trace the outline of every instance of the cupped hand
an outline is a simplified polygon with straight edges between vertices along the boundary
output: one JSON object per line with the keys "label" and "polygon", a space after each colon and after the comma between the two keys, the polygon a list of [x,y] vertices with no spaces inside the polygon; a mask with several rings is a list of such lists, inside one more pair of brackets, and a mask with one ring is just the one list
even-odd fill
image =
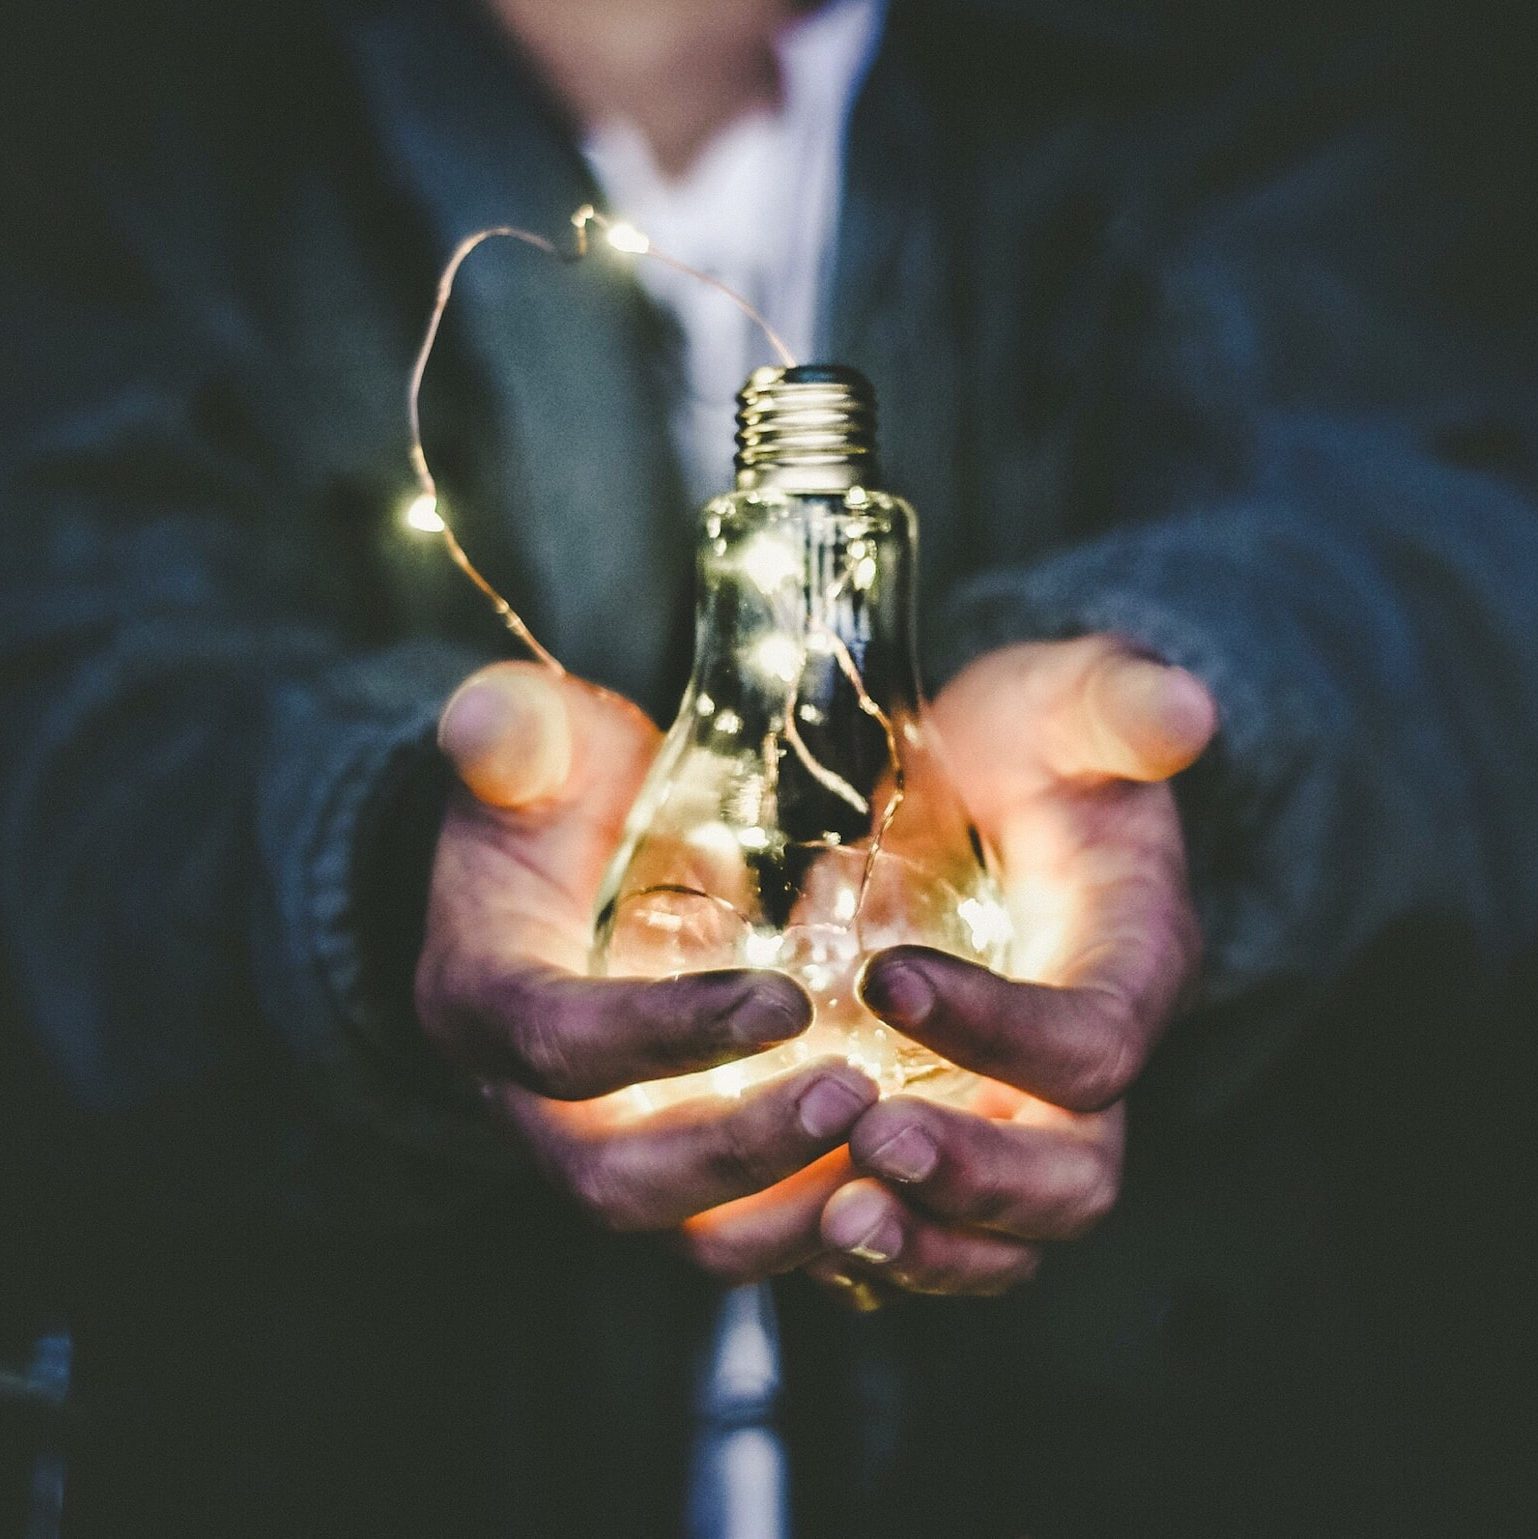
{"label": "cupped hand", "polygon": [[1043,1243],[1080,1237],[1110,1211],[1120,1188],[1126,1095],[1196,976],[1201,941],[1188,889],[1183,836],[1168,778],[1197,759],[1216,729],[1215,704],[1196,678],[1133,653],[1109,637],[1004,648],[975,662],[935,701],[934,714],[953,770],[981,833],[997,852],[1019,940],[1012,978],[922,947],[897,947],[872,958],[862,986],[867,1004],[894,1027],[985,1078],[966,1109],[899,1095],[874,1107],[856,1124],[849,1147],[857,1178],[845,1180],[829,1195],[819,1221],[827,1253],[812,1270],[829,1281],[931,1293],[996,1294],[1033,1275]]}
{"label": "cupped hand", "polygon": [[590,685],[512,662],[484,669],[466,681],[444,710],[439,743],[457,771],[436,849],[416,992],[417,1014],[429,1041],[449,1063],[480,1084],[490,1112],[548,1180],[602,1225],[620,1231],[665,1230],[704,1210],[741,1199],[794,1175],[846,1141],[850,1126],[876,1099],[876,1086],[845,1063],[815,1062],[732,1101],[699,1101],[647,1115],[618,1091],[637,1082],[713,1067],[795,1037],[810,1023],[810,1001],[786,975],[737,969],[652,980],[585,977],[593,909],[602,875],[657,744],[657,731],[635,707]]}

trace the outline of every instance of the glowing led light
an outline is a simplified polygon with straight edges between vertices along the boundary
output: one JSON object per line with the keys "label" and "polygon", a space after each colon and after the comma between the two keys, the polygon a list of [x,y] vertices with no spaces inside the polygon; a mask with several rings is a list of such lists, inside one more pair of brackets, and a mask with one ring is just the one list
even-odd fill
{"label": "glowing led light", "polygon": [[744,945],[743,956],[748,965],[755,967],[766,967],[775,965],[780,959],[783,937],[773,933],[762,933],[756,932],[747,936]]}
{"label": "glowing led light", "polygon": [[1007,945],[1014,933],[1008,915],[1000,905],[974,897],[961,902],[956,911],[968,927],[974,947],[980,952],[986,953],[996,946]]}
{"label": "glowing led light", "polygon": [[627,223],[618,223],[609,226],[605,233],[606,238],[611,247],[618,251],[635,255],[645,255],[650,249],[650,240],[633,226]]}
{"label": "glowing led light", "polygon": [[710,716],[715,710],[715,701],[709,694],[702,692],[696,698],[695,707],[697,714],[703,717]]}
{"label": "glowing led light", "polygon": [[758,535],[748,542],[741,557],[743,571],[762,592],[770,593],[781,586],[801,577],[804,565],[785,543],[766,535]]}
{"label": "glowing led light", "polygon": [[700,825],[689,831],[686,842],[692,847],[711,857],[722,860],[734,858],[739,851],[739,843],[726,823],[719,821],[711,821]]}
{"label": "glowing led light", "polygon": [[446,525],[437,508],[437,499],[429,493],[422,493],[411,500],[403,510],[402,518],[407,527],[422,533],[442,533]]}
{"label": "glowing led light", "polygon": [[803,667],[803,652],[791,637],[777,633],[765,636],[753,647],[750,660],[755,669],[788,685],[798,679]]}
{"label": "glowing led light", "polygon": [[564,666],[531,633],[520,615],[479,570],[437,510],[435,482],[422,439],[420,405],[422,385],[461,266],[482,244],[493,239],[509,239],[561,261],[584,257],[591,251],[590,228],[597,227],[611,250],[649,258],[724,296],[757,327],[787,370],[796,366],[796,358],[766,318],[740,293],[715,276],[685,262],[654,246],[646,235],[628,223],[612,223],[589,202],[576,209],[569,220],[575,232],[575,250],[567,254],[541,233],[509,225],[496,225],[477,230],[460,241],[440,274],[437,295],[411,368],[407,396],[410,462],[421,493],[403,512],[407,526],[421,532],[440,535],[453,562],[490,603],[504,625],[557,677],[565,674]]}
{"label": "glowing led light", "polygon": [[746,1071],[740,1063],[731,1063],[719,1067],[710,1073],[709,1080],[710,1089],[715,1093],[726,1098],[739,1098],[747,1083]]}
{"label": "glowing led light", "polygon": [[860,591],[868,590],[876,579],[878,568],[875,557],[865,556],[856,563],[853,569],[851,580],[854,587]]}

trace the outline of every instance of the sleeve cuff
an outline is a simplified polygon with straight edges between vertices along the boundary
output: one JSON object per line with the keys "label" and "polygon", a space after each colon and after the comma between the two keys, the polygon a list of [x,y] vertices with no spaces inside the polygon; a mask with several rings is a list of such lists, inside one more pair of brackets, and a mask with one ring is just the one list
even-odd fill
{"label": "sleeve cuff", "polygon": [[1208,686],[1220,707],[1221,737],[1217,753],[1240,765],[1263,753],[1273,761],[1290,759],[1298,746],[1317,737],[1318,694],[1287,670],[1308,656],[1304,648],[1287,646],[1288,617],[1269,614],[1264,600],[1234,577],[1235,552],[1204,536],[1204,519],[1069,549],[1036,566],[991,573],[961,587],[942,614],[941,645],[932,652],[931,676],[942,683],[983,652],[1022,641],[1063,639],[1095,633],[1113,634],[1162,661],[1188,669]]}
{"label": "sleeve cuff", "polygon": [[413,642],[355,662],[287,694],[277,705],[274,760],[260,819],[264,859],[272,884],[271,943],[282,950],[276,965],[258,969],[269,1016],[288,1037],[310,1094],[321,1101],[328,1145],[328,1167],[358,1167],[364,1190],[388,1185],[399,1193],[443,1174],[462,1180],[467,1166],[502,1176],[514,1170],[514,1156],[495,1136],[474,1098],[431,1052],[416,1025],[411,996],[431,863],[446,782],[434,739],[438,715],[450,692],[483,660],[447,647]]}
{"label": "sleeve cuff", "polygon": [[1300,928],[1295,917],[1316,905],[1318,894],[1302,891],[1308,865],[1277,857],[1289,838],[1317,845],[1339,800],[1329,743],[1344,734],[1344,701],[1299,627],[1306,622],[1275,588],[1252,574],[1274,570],[1277,540],[1294,536],[1263,510],[1216,526],[1218,515],[1138,530],[1063,552],[1034,567],[990,573],[960,588],[946,609],[931,676],[942,683],[981,653],[1018,642],[1108,633],[1202,678],[1219,704],[1220,730],[1206,757],[1176,782],[1207,957],[1201,1003],[1208,1006],[1318,970],[1308,938],[1328,916],[1316,913]]}

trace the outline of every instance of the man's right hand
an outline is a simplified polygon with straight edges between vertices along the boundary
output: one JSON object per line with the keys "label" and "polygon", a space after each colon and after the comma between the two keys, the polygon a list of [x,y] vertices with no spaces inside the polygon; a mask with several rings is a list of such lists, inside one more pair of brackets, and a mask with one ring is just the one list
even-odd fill
{"label": "man's right hand", "polygon": [[815,1062],[732,1101],[699,1101],[644,1115],[612,1092],[636,1082],[710,1068],[797,1036],[810,1023],[811,1001],[783,974],[736,969],[654,980],[589,978],[585,974],[597,889],[657,744],[657,731],[635,707],[613,695],[527,664],[505,663],[487,668],[469,678],[444,709],[439,742],[458,772],[438,841],[416,989],[417,1014],[431,1043],[450,1063],[481,1084],[489,1108],[550,1181],[606,1227],[619,1231],[669,1230],[695,1214],[770,1187],[843,1143],[856,1119],[877,1099],[876,1085],[841,1060]]}

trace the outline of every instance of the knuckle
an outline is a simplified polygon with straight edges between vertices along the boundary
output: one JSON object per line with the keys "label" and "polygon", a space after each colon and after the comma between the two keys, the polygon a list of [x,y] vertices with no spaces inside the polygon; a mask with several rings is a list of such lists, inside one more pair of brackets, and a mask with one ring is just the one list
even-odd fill
{"label": "knuckle", "polygon": [[754,1281],[759,1275],[750,1258],[733,1239],[715,1230],[704,1228],[689,1228],[684,1231],[683,1245],[686,1256],[697,1269],[713,1279],[729,1286],[734,1286]]}
{"label": "knuckle", "polygon": [[1016,1173],[993,1162],[975,1162],[963,1159],[952,1161],[947,1181],[949,1199],[956,1217],[986,1226],[996,1225],[1006,1220],[1019,1204],[1019,1178]]}
{"label": "knuckle", "polygon": [[1065,1104],[1078,1111],[1100,1111],[1123,1098],[1135,1079],[1139,1065],[1134,1043],[1134,1023],[1130,1007],[1118,997],[1098,1006],[1092,1023],[1087,1019],[1073,1035],[1064,1074]]}
{"label": "knuckle", "polygon": [[699,1067],[702,1053],[709,1055],[719,1038],[724,1040],[724,1022],[714,1000],[708,993],[703,998],[695,986],[697,980],[687,976],[653,981],[640,986],[626,1001],[628,1033],[645,1046],[646,1053],[658,1068],[681,1072]]}
{"label": "knuckle", "polygon": [[1118,1200],[1120,1183],[1119,1171],[1113,1162],[1097,1151],[1084,1151],[1071,1178],[1066,1182],[1058,1202],[1053,1229],[1063,1239],[1078,1239],[1089,1233],[1107,1218]]}
{"label": "knuckle", "polygon": [[907,1267],[898,1267],[891,1274],[907,1291],[918,1294],[940,1296],[962,1296],[975,1295],[984,1291],[984,1280],[976,1266],[968,1264],[965,1258],[955,1256],[943,1247],[932,1247],[929,1253],[916,1259]]}
{"label": "knuckle", "polygon": [[587,1217],[605,1231],[617,1234],[632,1233],[644,1227],[632,1191],[617,1169],[613,1160],[596,1150],[589,1150],[574,1158],[567,1167],[567,1183],[573,1197]]}
{"label": "knuckle", "polygon": [[1002,1296],[1027,1283],[1033,1281],[1040,1267],[1041,1255],[1039,1249],[1026,1246],[1011,1263],[992,1275],[977,1291],[983,1296],[994,1297]]}
{"label": "knuckle", "polygon": [[761,1145],[753,1127],[739,1116],[729,1116],[722,1124],[720,1141],[713,1159],[714,1172],[722,1182],[734,1190],[749,1192],[761,1190],[775,1183],[795,1168]]}
{"label": "knuckle", "polygon": [[585,1090],[572,1060],[559,1012],[547,1005],[531,1002],[519,1011],[516,1041],[518,1054],[529,1087],[555,1099],[570,1100],[582,1098]]}

